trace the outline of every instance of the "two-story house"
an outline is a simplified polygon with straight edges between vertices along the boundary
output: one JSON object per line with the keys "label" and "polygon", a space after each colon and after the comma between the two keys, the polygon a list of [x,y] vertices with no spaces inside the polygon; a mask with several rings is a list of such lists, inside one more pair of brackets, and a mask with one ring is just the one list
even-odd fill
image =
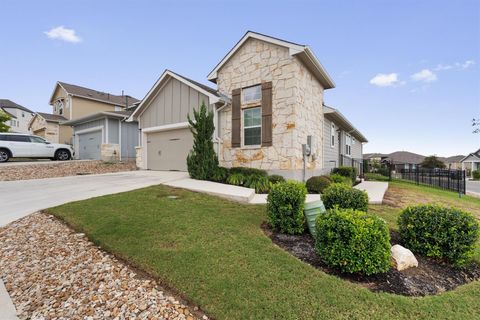
{"label": "two-story house", "polygon": [[63,125],[63,122],[80,118],[101,112],[110,112],[121,111],[139,100],[127,95],[116,95],[62,82],[56,83],[49,102],[53,110],[52,114],[39,113],[34,117],[30,123],[31,131],[35,134],[40,135],[52,142],[74,144],[73,129],[70,125]]}
{"label": "two-story house", "polygon": [[10,100],[6,99],[0,99],[0,109],[8,115],[9,115],[11,119],[5,123],[10,127],[10,132],[23,133],[29,133],[28,125],[33,116],[34,112],[25,107],[18,104]]}
{"label": "two-story house", "polygon": [[[228,167],[239,166],[259,168],[294,179],[301,180],[311,176],[329,172],[332,167],[343,163],[349,165],[345,159],[362,159],[362,144],[368,140],[335,109],[324,107],[324,91],[336,85],[308,46],[301,45],[253,32],[247,32],[243,37],[221,60],[210,73],[207,78],[218,86],[216,90],[167,70],[147,94],[131,118],[139,121],[141,133],[141,146],[138,153],[139,166],[146,169],[163,170],[186,170],[186,157],[192,146],[192,137],[185,117],[203,102],[214,112],[216,128],[214,138],[220,165]],[[330,129],[335,122],[335,143],[332,150]]]}

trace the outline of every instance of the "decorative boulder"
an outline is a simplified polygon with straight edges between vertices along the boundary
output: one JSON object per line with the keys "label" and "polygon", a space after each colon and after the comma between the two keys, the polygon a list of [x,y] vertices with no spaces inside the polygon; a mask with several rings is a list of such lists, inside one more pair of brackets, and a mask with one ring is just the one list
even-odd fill
{"label": "decorative boulder", "polygon": [[407,269],[411,267],[418,267],[418,261],[410,250],[400,245],[397,244],[391,247],[391,253],[393,260],[394,260],[396,269],[400,271],[403,270]]}

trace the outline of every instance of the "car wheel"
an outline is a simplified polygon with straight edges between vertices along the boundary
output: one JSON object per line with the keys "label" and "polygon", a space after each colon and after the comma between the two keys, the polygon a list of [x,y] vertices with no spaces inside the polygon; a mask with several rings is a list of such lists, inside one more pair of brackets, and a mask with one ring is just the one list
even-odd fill
{"label": "car wheel", "polygon": [[60,161],[64,161],[69,160],[71,156],[69,151],[67,150],[62,150],[64,149],[56,151],[55,155],[55,159]]}
{"label": "car wheel", "polygon": [[9,151],[4,149],[0,149],[0,162],[7,162],[9,160],[10,156],[10,155]]}

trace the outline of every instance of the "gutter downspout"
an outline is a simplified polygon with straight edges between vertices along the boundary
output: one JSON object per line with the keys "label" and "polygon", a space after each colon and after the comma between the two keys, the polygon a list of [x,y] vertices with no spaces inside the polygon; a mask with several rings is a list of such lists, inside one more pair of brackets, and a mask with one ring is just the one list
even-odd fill
{"label": "gutter downspout", "polygon": [[217,144],[217,157],[219,154],[220,150],[220,146],[221,140],[219,136],[218,127],[218,118],[219,112],[221,112],[228,104],[228,102],[224,101],[224,103],[222,106],[215,110],[215,133],[214,142],[218,143]]}

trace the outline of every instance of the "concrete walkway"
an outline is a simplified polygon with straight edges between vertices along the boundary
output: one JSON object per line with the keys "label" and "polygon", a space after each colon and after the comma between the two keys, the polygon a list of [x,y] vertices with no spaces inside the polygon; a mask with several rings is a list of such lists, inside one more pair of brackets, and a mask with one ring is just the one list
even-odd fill
{"label": "concrete walkway", "polygon": [[[251,204],[266,204],[267,202],[267,194],[255,194],[253,198],[248,202]],[[307,194],[306,201],[304,202],[311,202],[320,200],[320,194]]]}
{"label": "concrete walkway", "polygon": [[4,285],[2,280],[0,278],[0,319],[5,320],[16,320],[18,319],[16,315],[16,310]]}
{"label": "concrete walkway", "polygon": [[355,188],[367,192],[370,204],[382,204],[384,196],[388,188],[388,182],[370,181],[362,181],[362,182],[354,187]]}
{"label": "concrete walkway", "polygon": [[131,171],[129,172],[124,172],[93,175],[64,177],[44,179],[30,180],[10,181],[0,182],[0,202],[1,206],[0,215],[0,227],[20,218],[43,209],[74,201],[82,200],[103,195],[119,193],[180,179],[187,177],[189,173],[181,172],[137,171]]}

